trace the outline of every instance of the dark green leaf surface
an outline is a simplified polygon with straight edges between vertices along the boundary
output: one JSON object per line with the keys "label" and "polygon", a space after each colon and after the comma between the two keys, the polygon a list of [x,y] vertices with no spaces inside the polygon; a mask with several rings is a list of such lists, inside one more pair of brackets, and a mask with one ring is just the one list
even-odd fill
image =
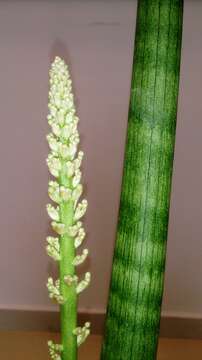
{"label": "dark green leaf surface", "polygon": [[131,93],[127,136],[118,225],[113,264],[104,340],[101,358],[103,360],[152,360],[156,358],[163,287],[168,221],[175,136],[181,45],[183,0],[140,0],[138,7],[135,48],[134,60],[132,76]]}

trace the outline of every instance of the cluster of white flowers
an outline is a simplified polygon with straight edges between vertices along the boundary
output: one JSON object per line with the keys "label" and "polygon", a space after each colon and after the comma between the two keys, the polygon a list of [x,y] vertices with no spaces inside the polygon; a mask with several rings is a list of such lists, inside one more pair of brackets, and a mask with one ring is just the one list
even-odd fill
{"label": "cluster of white flowers", "polygon": [[85,340],[90,333],[90,323],[88,322],[86,322],[84,326],[85,327],[78,327],[74,330],[74,334],[77,335],[77,345],[80,346]]}
{"label": "cluster of white flowers", "polygon": [[[56,207],[50,204],[47,205],[47,211],[52,221],[51,224],[54,231],[60,236],[67,235],[74,239],[74,247],[77,248],[81,245],[85,236],[85,232],[80,220],[85,215],[87,207],[87,200],[83,199],[80,203],[79,200],[82,194],[83,188],[81,184],[81,173],[80,168],[84,153],[78,150],[78,145],[80,140],[77,128],[79,119],[76,115],[72,91],[72,87],[68,68],[64,61],[57,56],[51,67],[50,74],[49,109],[48,122],[51,127],[52,132],[46,136],[50,149],[50,153],[47,159],[47,163],[50,173],[57,179],[49,181],[48,192],[50,199],[56,203]],[[64,277],[64,281],[67,286],[75,286],[75,290],[78,294],[85,289],[90,283],[90,274],[88,271],[79,283],[77,275],[72,276],[68,274]],[[48,244],[46,248],[48,255],[57,261],[61,260],[60,238],[48,236],[47,239]],[[54,285],[53,278],[49,278],[47,285],[49,292],[49,296],[60,304],[69,300],[64,299],[60,292],[60,280],[56,280]],[[74,210],[71,226],[63,223],[61,213],[61,207],[70,201]],[[89,333],[90,324],[87,322],[83,329],[77,327],[75,334],[78,333],[78,344],[82,343]],[[81,255],[76,255],[71,264],[75,266],[82,264],[85,260],[88,254],[88,250],[84,249]],[[50,352],[52,353],[52,359],[60,359],[58,352],[53,343],[49,343]],[[65,178],[65,182],[60,180]]]}
{"label": "cluster of white flowers", "polygon": [[[87,200],[84,199],[77,205],[79,199],[82,193],[82,185],[80,184],[81,176],[80,168],[83,157],[83,152],[79,151],[77,155],[77,149],[79,141],[79,134],[77,128],[78,120],[79,120],[75,113],[71,82],[67,66],[58,56],[56,58],[52,65],[50,72],[50,76],[49,109],[48,122],[52,129],[52,133],[48,134],[47,138],[51,151],[48,156],[47,163],[51,174],[57,178],[62,174],[68,179],[68,187],[60,186],[57,181],[50,181],[48,190],[50,198],[58,204],[60,204],[65,201],[73,201],[75,210],[74,217],[75,223],[74,228],[78,227],[78,220],[84,216],[87,208]],[[60,235],[70,232],[69,229],[60,220],[60,216],[59,207],[55,208],[52,205],[48,204],[47,209],[49,216],[53,220],[52,225],[53,229]]]}
{"label": "cluster of white flowers", "polygon": [[56,261],[60,261],[61,257],[60,256],[60,245],[59,240],[60,239],[49,236],[48,236],[46,240],[47,240],[48,244],[46,248],[47,252],[47,254],[51,257]]}
{"label": "cluster of white flowers", "polygon": [[51,276],[48,279],[47,286],[49,293],[49,297],[54,300],[58,302],[59,304],[63,304],[64,303],[64,299],[63,297],[60,293],[60,281],[58,278],[55,282],[55,284],[54,285],[54,281]]}
{"label": "cluster of white flowers", "polygon": [[60,353],[61,353],[63,348],[61,344],[54,344],[53,341],[50,340],[48,341],[49,353],[52,360],[61,360],[61,358]]}
{"label": "cluster of white flowers", "polygon": [[82,253],[81,255],[77,255],[74,259],[72,264],[75,266],[82,264],[84,262],[88,255],[88,249],[83,249]]}
{"label": "cluster of white flowers", "polygon": [[87,288],[90,282],[91,278],[91,274],[90,272],[86,272],[85,275],[84,279],[79,282],[76,288],[77,295],[78,294],[80,293]]}
{"label": "cluster of white flowers", "polygon": [[76,289],[76,293],[78,294],[85,290],[87,286],[88,286],[90,282],[91,276],[90,272],[86,272],[85,275],[84,279],[79,282],[78,280],[78,276],[74,275],[75,276],[67,275],[64,278],[65,283],[69,286],[75,285]]}

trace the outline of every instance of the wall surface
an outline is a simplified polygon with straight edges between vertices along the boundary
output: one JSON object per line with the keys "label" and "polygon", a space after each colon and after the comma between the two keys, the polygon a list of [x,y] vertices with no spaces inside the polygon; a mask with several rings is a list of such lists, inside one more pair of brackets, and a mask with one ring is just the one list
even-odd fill
{"label": "wall surface", "polygon": [[[55,55],[63,56],[69,64],[72,75],[78,113],[80,120],[81,146],[85,153],[83,165],[85,193],[90,203],[85,222],[88,235],[85,245],[90,249],[90,259],[85,267],[91,270],[93,277],[91,287],[81,295],[80,308],[90,311],[103,312],[106,306],[118,209],[127,119],[136,10],[136,1],[120,0],[92,1],[13,1],[0,1],[0,100],[0,159],[1,169],[0,192],[0,218],[1,240],[0,263],[0,308],[45,309],[54,308],[48,298],[45,285],[48,275],[58,273],[52,262],[45,254],[45,239],[50,230],[49,220],[44,207],[48,201],[47,192],[48,172],[45,162],[48,151],[45,137],[49,130],[47,123],[48,68]],[[201,135],[202,131],[201,115],[202,111],[201,93],[202,75],[201,71],[202,55],[201,39],[202,27],[200,16],[202,9],[202,2],[185,0],[185,8],[181,80],[175,161],[168,247],[166,282],[164,298],[163,311],[169,314],[202,316],[202,288],[201,283],[202,261],[201,231],[202,199]]]}
{"label": "wall surface", "polygon": [[202,268],[202,229],[201,225],[202,215],[202,192],[201,188],[202,180],[202,120],[202,103],[201,99],[202,87],[202,73],[201,69],[202,59],[202,47],[201,43],[202,29],[201,15],[202,13],[202,2],[198,0],[185,0],[184,15],[183,45],[182,56],[181,77],[176,145],[172,196],[169,231],[167,261],[166,277],[163,308],[165,313],[174,315],[192,317],[198,317],[202,318],[202,284],[201,280]]}

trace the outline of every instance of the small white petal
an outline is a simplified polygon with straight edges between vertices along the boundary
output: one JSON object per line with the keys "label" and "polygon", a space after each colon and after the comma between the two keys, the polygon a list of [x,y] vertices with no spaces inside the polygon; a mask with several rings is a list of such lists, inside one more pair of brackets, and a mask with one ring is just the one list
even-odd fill
{"label": "small white petal", "polygon": [[59,137],[61,133],[61,129],[59,125],[55,123],[54,122],[51,126],[52,128],[53,134],[57,136],[58,137]]}
{"label": "small white petal", "polygon": [[46,246],[47,254],[51,257],[56,261],[60,261],[60,245],[59,240],[60,239],[49,236],[46,239],[48,243],[47,248]]}
{"label": "small white petal", "polygon": [[55,117],[57,112],[57,109],[52,105],[50,105],[49,109],[50,107],[50,115],[53,117]]}
{"label": "small white petal", "polygon": [[81,172],[78,168],[75,172],[75,176],[74,176],[72,181],[72,185],[74,188],[80,183],[81,177]]}
{"label": "small white petal", "polygon": [[79,150],[77,158],[74,160],[74,164],[75,170],[79,169],[81,165],[81,164],[84,154],[81,150],[80,152]]}
{"label": "small white petal", "polygon": [[69,156],[69,147],[65,144],[60,144],[59,147],[59,152],[63,159],[67,159]]}
{"label": "small white petal", "polygon": [[82,243],[84,239],[86,234],[85,233],[84,229],[82,228],[80,228],[76,237],[74,241],[74,244],[75,248],[78,248]]}
{"label": "small white petal", "polygon": [[47,164],[49,168],[50,173],[54,176],[57,177],[59,176],[59,173],[61,169],[61,163],[59,159],[60,158],[55,157],[51,154],[50,153],[47,160]]}
{"label": "small white petal", "polygon": [[52,198],[50,199],[57,203],[60,203],[61,201],[59,189],[59,184],[55,181],[49,181],[48,193],[50,198]]}
{"label": "small white petal", "polygon": [[66,233],[67,231],[67,229],[65,225],[66,224],[60,223],[53,221],[51,224],[54,231],[55,231],[60,235],[62,235]]}
{"label": "small white petal", "polygon": [[71,160],[75,157],[77,150],[77,145],[73,144],[70,144],[68,147],[69,155],[68,155]]}
{"label": "small white petal", "polygon": [[74,209],[76,208],[77,204],[78,201],[81,195],[83,190],[83,186],[80,184],[78,184],[72,192],[72,197],[71,197],[74,202]]}
{"label": "small white petal", "polygon": [[75,145],[77,145],[78,144],[80,140],[78,131],[76,129],[75,131],[70,137],[70,142]]}
{"label": "small white petal", "polygon": [[61,136],[65,138],[65,139],[69,139],[69,138],[72,133],[72,131],[71,126],[66,125],[62,128],[61,135]]}
{"label": "small white petal", "polygon": [[81,264],[85,261],[87,257],[89,252],[88,249],[84,249],[81,255],[77,255],[74,259],[72,263],[74,266],[77,266]]}
{"label": "small white petal", "polygon": [[79,220],[82,216],[83,217],[87,209],[88,204],[86,199],[83,199],[81,203],[79,204],[78,205],[75,212],[74,217],[75,220]]}
{"label": "small white petal", "polygon": [[64,299],[62,295],[60,293],[60,281],[58,280],[55,281],[55,285],[53,279],[50,277],[49,276],[47,283],[47,287],[49,292],[49,296],[50,298],[55,300],[60,304],[64,303]]}
{"label": "small white petal", "polygon": [[55,137],[54,137],[52,133],[51,133],[47,135],[47,139],[49,146],[52,151],[57,152],[58,150],[58,143]]}
{"label": "small white petal", "polygon": [[67,124],[68,123],[72,123],[74,117],[73,113],[69,112],[66,116],[65,120]]}
{"label": "small white petal", "polygon": [[77,327],[77,328],[73,330],[73,334],[77,336],[77,346],[80,346],[86,339],[90,333],[90,323],[88,322],[86,322],[84,326],[85,327]]}
{"label": "small white petal", "polygon": [[[60,126],[63,126],[65,121],[65,114],[63,109],[59,109],[57,116],[57,121]],[[62,134],[62,131],[61,132]]]}
{"label": "small white petal", "polygon": [[60,220],[59,211],[59,207],[55,208],[50,204],[47,204],[47,210],[48,214],[52,220],[58,221]]}
{"label": "small white petal", "polygon": [[71,161],[67,161],[69,162],[66,162],[65,167],[66,173],[68,178],[72,177],[74,173],[74,166],[72,162]]}
{"label": "small white petal", "polygon": [[87,286],[89,286],[91,278],[91,274],[90,272],[86,272],[84,280],[83,280],[79,283],[78,284],[76,288],[77,294],[81,293],[81,292],[87,288]]}
{"label": "small white petal", "polygon": [[71,226],[69,226],[68,231],[69,236],[73,237],[76,236],[80,229],[82,225],[82,224],[79,220],[75,225]]}

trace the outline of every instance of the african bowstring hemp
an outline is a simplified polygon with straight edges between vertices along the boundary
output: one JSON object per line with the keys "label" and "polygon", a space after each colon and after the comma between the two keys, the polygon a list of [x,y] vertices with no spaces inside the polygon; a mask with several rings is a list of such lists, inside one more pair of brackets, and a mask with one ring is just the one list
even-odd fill
{"label": "african bowstring hemp", "polygon": [[136,31],[130,100],[124,164],[117,233],[114,254],[105,328],[105,333],[101,356],[101,360],[155,360],[158,342],[160,315],[162,299],[165,266],[166,246],[174,149],[176,124],[177,102],[178,97],[182,28],[183,0],[139,0],[138,5]]}
{"label": "african bowstring hemp", "polygon": [[47,251],[48,255],[58,262],[59,272],[59,278],[55,281],[49,276],[47,286],[50,298],[56,301],[60,306],[61,330],[61,344],[55,344],[52,340],[48,341],[50,357],[54,360],[77,360],[77,346],[83,343],[90,332],[90,323],[86,322],[83,327],[77,326],[77,296],[89,285],[90,279],[90,273],[86,272],[83,280],[79,281],[76,271],[76,267],[84,262],[88,254],[88,250],[84,249],[78,256],[75,251],[83,242],[85,234],[81,220],[85,213],[87,208],[87,200],[84,199],[79,202],[83,189],[81,182],[81,173],[80,168],[83,156],[83,152],[78,150],[78,146],[80,139],[77,126],[79,120],[76,113],[72,91],[72,83],[70,77],[68,68],[64,61],[58,57],[56,57],[50,69],[50,77],[49,106],[48,122],[51,127],[51,133],[47,135],[47,139],[50,149],[47,161],[50,173],[57,180],[50,180],[48,188],[49,198],[58,205],[55,207],[51,204],[46,205],[48,214],[52,220],[51,224],[53,229],[57,233],[57,237],[47,236]]}

